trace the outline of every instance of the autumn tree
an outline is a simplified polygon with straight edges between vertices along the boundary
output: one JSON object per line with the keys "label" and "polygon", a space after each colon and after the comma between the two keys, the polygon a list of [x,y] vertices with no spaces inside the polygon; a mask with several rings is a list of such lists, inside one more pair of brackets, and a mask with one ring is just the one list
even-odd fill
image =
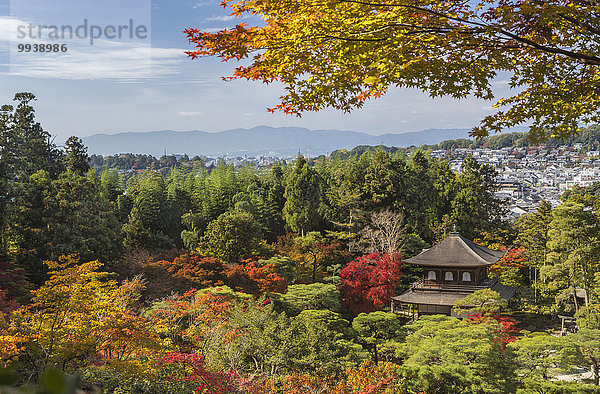
{"label": "autumn tree", "polygon": [[164,369],[168,369],[170,373],[168,377],[172,380],[184,383],[184,389],[192,390],[195,393],[203,393],[201,392],[220,394],[225,394],[234,391],[234,374],[223,372],[212,372],[207,368],[204,355],[193,353],[169,352],[158,360],[158,364]]}
{"label": "autumn tree", "polygon": [[276,268],[275,264],[269,263],[265,260],[254,261],[252,258],[247,260],[243,260],[239,263],[226,270],[227,279],[227,283],[234,289],[247,293],[257,295],[265,293],[283,293],[286,289],[286,281],[276,273]]}
{"label": "autumn tree", "polygon": [[350,0],[323,3],[309,0],[298,2],[260,1],[241,0],[223,3],[237,17],[256,14],[264,20],[264,25],[252,26],[240,22],[235,28],[206,33],[192,27],[186,30],[188,40],[197,47],[187,53],[192,57],[217,56],[226,61],[251,58],[250,62],[236,68],[231,78],[242,78],[264,82],[281,81],[286,91],[276,108],[288,113],[298,113],[331,107],[345,111],[362,106],[367,99],[381,97],[393,86],[421,89],[433,96],[474,97],[490,100],[494,98],[492,82],[501,73],[510,72],[509,86],[519,88],[515,95],[497,100],[496,107],[505,108],[486,117],[473,135],[482,136],[531,121],[531,136],[543,140],[549,131],[552,136],[564,137],[578,132],[578,124],[600,122],[596,92],[600,61],[598,35],[600,9],[597,2],[589,1],[566,2],[558,0],[539,2],[519,0],[461,2],[453,1],[442,3],[429,0],[413,0],[402,2],[374,2]]}
{"label": "autumn tree", "polygon": [[[358,367],[347,369],[345,376],[340,379],[334,388],[329,391],[334,394],[357,393],[371,393],[375,392],[416,394],[425,393],[451,393],[484,392],[483,381],[467,367],[459,365],[401,365],[390,362],[374,364],[369,361],[365,361]],[[329,382],[323,382],[322,387]]]}
{"label": "autumn tree", "polygon": [[[148,282],[144,294],[145,298],[154,299],[167,296],[174,292],[182,294],[193,288],[198,289],[223,285],[226,279],[225,272],[226,268],[222,261],[214,257],[203,256],[193,253],[175,250],[164,252],[149,258],[142,257],[137,261],[128,261],[121,271],[128,276],[142,275]],[[128,255],[126,260],[130,260],[132,256]]]}
{"label": "autumn tree", "polygon": [[491,274],[499,278],[500,282],[505,285],[514,286],[519,286],[523,289],[527,290],[531,282],[526,280],[522,272],[528,262],[527,252],[523,246],[516,248],[512,248],[506,251],[503,257],[489,268]]}
{"label": "autumn tree", "polygon": [[22,302],[29,299],[30,294],[29,293],[32,288],[32,284],[27,279],[27,272],[22,268],[18,267],[13,263],[0,261],[0,289],[9,300]]}
{"label": "autumn tree", "polygon": [[350,262],[340,273],[341,280],[342,294],[344,305],[352,312],[356,314],[363,312],[371,312],[381,308],[389,303],[392,296],[394,296],[396,289],[400,282],[401,276],[401,263],[399,255],[381,255],[378,253],[371,254],[362,256]]}
{"label": "autumn tree", "polygon": [[259,265],[268,265],[272,266],[275,273],[279,276],[284,279],[287,285],[290,285],[294,283],[297,277],[296,272],[296,262],[292,259],[286,256],[277,255],[265,260],[259,260]]}
{"label": "autumn tree", "polygon": [[153,330],[162,338],[168,342],[170,350],[185,352],[197,352],[209,357],[218,350],[219,340],[225,340],[223,336],[233,334],[227,327],[228,321],[235,303],[250,298],[252,296],[236,292],[226,286],[221,286],[200,290],[191,290],[179,295],[173,295],[164,299],[154,302],[146,312],[146,316],[152,323]]}
{"label": "autumn tree", "polygon": [[312,259],[312,283],[315,283],[317,278],[317,272],[318,264],[319,260],[325,249],[327,245],[325,238],[318,232],[310,232],[303,236],[295,238],[295,242],[299,245],[299,251],[306,253],[310,255]]}
{"label": "autumn tree", "polygon": [[64,256],[57,262],[47,262],[51,270],[51,277],[42,287],[34,291],[32,303],[17,310],[11,314],[8,332],[19,344],[19,350],[14,361],[18,362],[24,370],[24,374],[35,379],[47,368],[54,367],[69,372],[93,362],[100,362],[111,359],[126,360],[136,354],[140,356],[156,348],[156,338],[148,329],[144,320],[131,310],[138,293],[139,282],[127,282],[120,286],[113,280],[106,278],[106,274],[100,271],[101,264],[97,261],[80,263],[74,256]]}

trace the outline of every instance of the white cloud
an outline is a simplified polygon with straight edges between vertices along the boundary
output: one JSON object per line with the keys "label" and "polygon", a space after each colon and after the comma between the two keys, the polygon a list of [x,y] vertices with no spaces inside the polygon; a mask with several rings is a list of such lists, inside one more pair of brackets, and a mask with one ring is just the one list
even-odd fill
{"label": "white cloud", "polygon": [[161,82],[164,84],[175,85],[181,85],[194,84],[208,86],[214,86],[214,83],[208,80],[199,78],[189,78],[187,79],[174,81],[170,80]]}
{"label": "white cloud", "polygon": [[11,58],[11,75],[45,78],[84,80],[115,79],[130,83],[142,79],[160,78],[179,73],[179,64],[187,59],[182,49],[172,48],[152,48],[148,45],[140,46],[133,43],[115,42],[99,42],[98,45],[90,46],[81,45],[70,46],[66,53],[54,53],[20,54]]}
{"label": "white cloud", "polygon": [[209,28],[204,28],[200,29],[201,31],[209,33],[213,33],[228,29],[228,27],[213,27]]}
{"label": "white cloud", "polygon": [[208,17],[203,21],[210,22],[218,21],[222,22],[229,21],[236,19],[236,17],[232,15],[225,15],[223,16],[218,16]]}
{"label": "white cloud", "polygon": [[192,6],[192,9],[196,9],[204,6],[211,5],[211,3],[202,1],[201,1],[199,2],[198,2]]}
{"label": "white cloud", "polygon": [[[150,38],[136,41],[130,41],[98,39],[91,46],[87,40],[76,39],[54,40],[42,40],[17,37],[17,27],[21,25],[28,26],[30,22],[9,17],[0,17],[0,43],[10,43],[11,59],[11,65],[10,75],[43,78],[83,80],[113,79],[128,83],[135,83],[136,81],[166,77],[180,72],[180,64],[188,59],[184,48],[151,48]],[[17,44],[66,44],[68,52],[32,53],[18,52]]]}
{"label": "white cloud", "polygon": [[179,111],[181,112],[177,112],[177,116],[186,117],[192,117],[204,115],[204,113],[203,112],[193,111]]}
{"label": "white cloud", "polygon": [[0,16],[0,42],[9,42],[17,39],[17,27],[22,25],[26,26],[31,23],[26,21],[14,18],[7,16]]}

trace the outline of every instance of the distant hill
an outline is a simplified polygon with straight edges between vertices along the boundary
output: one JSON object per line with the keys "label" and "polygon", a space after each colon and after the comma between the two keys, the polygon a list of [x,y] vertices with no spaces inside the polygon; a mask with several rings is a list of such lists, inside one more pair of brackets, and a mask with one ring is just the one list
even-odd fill
{"label": "distant hill", "polygon": [[106,134],[97,134],[82,138],[88,149],[89,154],[111,155],[122,153],[148,154],[159,157],[165,154],[179,154],[215,156],[250,156],[263,155],[292,156],[300,152],[314,156],[328,153],[340,149],[351,149],[360,145],[380,145],[404,147],[436,144],[445,140],[464,138],[468,136],[469,129],[431,129],[415,132],[396,134],[387,134],[376,136],[354,131],[326,130],[311,130],[303,128],[259,126],[251,129],[235,129],[212,133],[197,131],[178,132],[170,130],[143,132],[128,132],[110,135]]}

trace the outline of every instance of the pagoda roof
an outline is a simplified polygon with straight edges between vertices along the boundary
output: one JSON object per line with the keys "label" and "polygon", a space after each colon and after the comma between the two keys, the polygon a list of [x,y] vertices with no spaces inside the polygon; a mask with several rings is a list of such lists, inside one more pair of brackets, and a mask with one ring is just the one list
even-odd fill
{"label": "pagoda roof", "polygon": [[[391,298],[401,303],[410,304],[436,305],[449,306],[453,306],[455,302],[472,294],[477,290],[474,286],[462,286],[465,290],[448,291],[443,288],[433,289],[412,288],[400,295]],[[480,288],[488,288],[498,293],[500,297],[508,301],[513,297],[517,290],[517,287],[509,286],[498,283],[495,278],[487,285]]]}
{"label": "pagoda roof", "polygon": [[420,266],[437,267],[473,268],[478,267],[487,267],[492,265],[501,259],[505,252],[493,250],[477,244],[465,238],[457,233],[452,233],[442,241],[428,249],[424,249],[421,253],[416,256],[402,261],[407,263]]}

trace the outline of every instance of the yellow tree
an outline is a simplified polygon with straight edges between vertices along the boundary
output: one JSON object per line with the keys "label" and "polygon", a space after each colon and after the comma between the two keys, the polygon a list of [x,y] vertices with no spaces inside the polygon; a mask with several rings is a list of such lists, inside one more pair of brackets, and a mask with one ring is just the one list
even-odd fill
{"label": "yellow tree", "polygon": [[442,0],[225,0],[221,3],[237,17],[256,15],[265,21],[259,26],[248,26],[241,22],[234,28],[211,33],[192,28],[186,30],[189,41],[197,47],[188,53],[191,57],[218,56],[226,60],[253,59],[236,68],[231,78],[243,78],[265,82],[281,81],[287,89],[276,109],[295,114],[331,107],[346,111],[362,106],[367,99],[380,97],[392,86],[422,89],[434,97],[446,95],[459,98],[471,95],[484,99],[493,99],[492,82],[500,73],[509,73],[509,87],[518,88],[513,96],[499,99],[495,106],[505,108],[485,118],[472,134],[481,136],[530,121],[533,138],[544,139],[549,128],[552,136],[562,137],[576,132],[578,123],[599,122],[600,82],[600,3],[596,1],[572,0]]}
{"label": "yellow tree", "polygon": [[42,287],[34,291],[32,303],[11,313],[8,325],[5,329],[4,341],[16,344],[17,349],[8,354],[0,350],[0,354],[3,358],[12,356],[11,361],[15,361],[24,368],[23,372],[26,377],[35,379],[45,370],[51,367],[69,371],[94,363],[116,360],[122,361],[137,357],[143,358],[149,355],[148,350],[155,348],[156,338],[147,328],[144,321],[132,310],[140,285],[139,281],[127,282],[120,286],[113,280],[108,279],[105,273],[99,271],[101,264],[97,261],[80,263],[74,255],[60,257],[59,262],[47,262],[51,272],[51,277]]}

